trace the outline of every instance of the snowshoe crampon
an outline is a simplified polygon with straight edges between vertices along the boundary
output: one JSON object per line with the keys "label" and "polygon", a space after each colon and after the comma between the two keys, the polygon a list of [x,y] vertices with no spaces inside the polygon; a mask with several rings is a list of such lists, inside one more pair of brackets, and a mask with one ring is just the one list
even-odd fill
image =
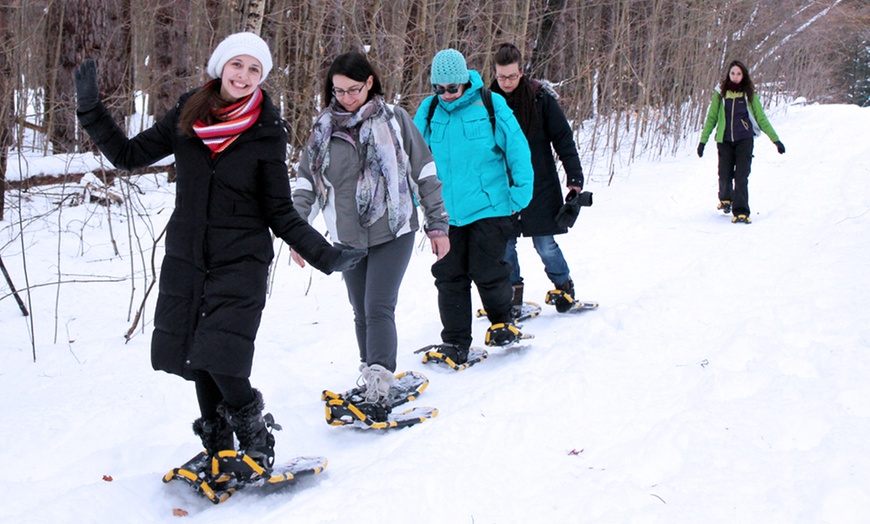
{"label": "snowshoe crampon", "polygon": [[351,425],[368,429],[386,429],[407,427],[437,416],[438,410],[431,407],[416,407],[400,412],[392,411],[396,407],[415,399],[428,387],[428,380],[423,374],[412,371],[408,371],[396,375],[389,393],[389,407],[369,404],[365,403],[365,386],[360,386],[342,393],[337,393],[327,390],[323,391],[321,399],[326,402],[325,411],[327,423],[334,426]]}
{"label": "snowshoe crampon", "polygon": [[471,347],[467,352],[458,352],[456,346],[447,344],[425,346],[415,351],[415,353],[423,353],[422,363],[427,363],[432,362],[444,364],[457,371],[461,371],[473,365],[486,359],[489,354],[485,349]]}

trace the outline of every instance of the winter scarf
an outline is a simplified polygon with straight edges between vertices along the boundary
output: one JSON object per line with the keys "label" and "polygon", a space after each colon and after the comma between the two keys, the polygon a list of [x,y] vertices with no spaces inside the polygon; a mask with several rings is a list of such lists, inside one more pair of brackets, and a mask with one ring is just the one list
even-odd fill
{"label": "winter scarf", "polygon": [[509,106],[513,111],[516,118],[528,141],[532,138],[539,125],[535,100],[537,91],[541,86],[540,82],[534,80],[530,80],[524,75],[520,80],[512,93],[504,93],[495,79],[491,85],[491,89],[505,98]]}
{"label": "winter scarf", "polygon": [[395,233],[408,221],[413,208],[407,177],[408,169],[407,160],[394,128],[390,123],[395,115],[380,96],[375,96],[353,113],[348,112],[335,100],[320,114],[315,122],[307,145],[310,170],[315,179],[316,191],[322,207],[325,203],[326,193],[323,178],[329,166],[329,143],[332,138],[344,139],[355,148],[359,156],[362,169],[357,182],[356,200],[360,224],[364,227],[369,227],[388,212],[390,231]]}
{"label": "winter scarf", "polygon": [[210,126],[199,120],[193,126],[193,130],[196,134],[212,152],[213,157],[224,150],[246,130],[251,127],[258,118],[261,110],[263,97],[261,90],[258,86],[250,95],[225,108],[211,112],[218,122]]}
{"label": "winter scarf", "polygon": [[727,90],[735,92],[743,92],[741,85],[730,80],[729,79],[726,83],[726,90]]}

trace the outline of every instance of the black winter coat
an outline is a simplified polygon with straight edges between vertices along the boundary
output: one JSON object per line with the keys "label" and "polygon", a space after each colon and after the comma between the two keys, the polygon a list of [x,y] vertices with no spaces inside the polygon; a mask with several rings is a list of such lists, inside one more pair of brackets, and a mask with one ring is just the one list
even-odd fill
{"label": "black winter coat", "polygon": [[529,139],[534,175],[534,186],[532,199],[528,206],[519,213],[518,231],[525,237],[565,234],[568,228],[559,227],[554,220],[564,202],[559,178],[553,154],[554,148],[566,172],[568,185],[583,187],[583,173],[572,130],[553,93],[539,82],[531,81],[535,90],[535,102],[538,124],[533,136]]}
{"label": "black winter coat", "polygon": [[286,242],[316,268],[329,274],[339,253],[294,210],[286,165],[286,133],[278,111],[265,93],[259,120],[215,158],[199,137],[190,137],[179,132],[177,124],[181,108],[192,92],[185,95],[157,124],[128,140],[102,105],[77,117],[100,150],[116,167],[128,170],[146,166],[174,153],[177,173],[175,208],[168,222],[152,340],[152,367],[190,379],[195,369],[239,377],[250,377],[255,338],[265,304],[268,267],[274,255],[270,230]]}

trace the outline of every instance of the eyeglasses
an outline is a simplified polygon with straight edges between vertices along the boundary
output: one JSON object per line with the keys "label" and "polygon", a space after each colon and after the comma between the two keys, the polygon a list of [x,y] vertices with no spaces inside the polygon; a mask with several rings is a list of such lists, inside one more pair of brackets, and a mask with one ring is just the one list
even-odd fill
{"label": "eyeglasses", "polygon": [[514,82],[515,81],[520,77],[519,73],[513,73],[515,74],[507,75],[496,75],[496,79],[501,82],[506,81]]}
{"label": "eyeglasses", "polygon": [[361,84],[360,86],[352,88],[346,89],[347,90],[333,87],[332,90],[333,95],[340,98],[346,95],[356,96],[361,93],[364,88],[365,90],[365,84]]}
{"label": "eyeglasses", "polygon": [[460,90],[461,86],[457,84],[451,84],[446,86],[438,85],[433,84],[432,87],[436,95],[443,95],[445,92],[451,94],[455,94]]}

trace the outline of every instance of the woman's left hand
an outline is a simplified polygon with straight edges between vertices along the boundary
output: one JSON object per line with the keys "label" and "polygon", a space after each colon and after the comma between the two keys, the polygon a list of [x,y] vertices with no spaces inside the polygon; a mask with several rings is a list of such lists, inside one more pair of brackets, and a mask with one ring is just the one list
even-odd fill
{"label": "woman's left hand", "polygon": [[430,242],[432,247],[432,251],[436,256],[436,261],[440,261],[450,250],[450,246],[449,237],[445,235],[441,236],[430,237]]}
{"label": "woman's left hand", "polygon": [[291,249],[290,254],[292,260],[296,262],[299,266],[304,268],[305,266],[305,261],[296,251]]}

